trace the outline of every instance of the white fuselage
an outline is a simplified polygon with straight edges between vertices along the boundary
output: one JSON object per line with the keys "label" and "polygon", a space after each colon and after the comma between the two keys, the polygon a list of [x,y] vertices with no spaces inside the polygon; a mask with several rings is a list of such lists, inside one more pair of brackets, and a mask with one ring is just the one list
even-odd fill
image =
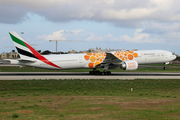
{"label": "white fuselage", "polygon": [[162,50],[144,50],[142,51],[138,51],[139,56],[135,59],[133,60],[135,60],[139,63],[137,64],[148,64],[161,63],[165,63],[173,60],[177,57],[171,52]]}
{"label": "white fuselage", "polygon": [[[13,62],[12,60],[12,64],[18,64],[26,66],[36,67],[40,68],[53,69],[66,69],[85,68],[95,68],[95,66],[101,63],[102,63],[105,58],[105,53],[95,53],[89,54],[84,53],[82,54],[69,54],[51,55],[44,55],[45,59],[46,58],[53,63],[60,67],[60,68],[55,67],[45,63],[45,62],[35,59],[34,62]],[[137,61],[138,64],[148,64],[161,63],[165,63],[173,60],[177,57],[171,52],[162,50],[141,50],[139,51],[128,52],[126,51],[122,51],[116,52],[118,51],[110,52],[114,55],[119,59],[123,61],[128,61],[133,60]]]}

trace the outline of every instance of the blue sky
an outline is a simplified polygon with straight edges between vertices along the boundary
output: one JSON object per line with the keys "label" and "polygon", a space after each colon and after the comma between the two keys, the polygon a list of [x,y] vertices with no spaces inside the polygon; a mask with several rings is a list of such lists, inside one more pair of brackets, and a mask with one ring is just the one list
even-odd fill
{"label": "blue sky", "polygon": [[3,1],[0,1],[0,49],[0,53],[5,52],[9,52],[13,49],[15,49],[12,41],[7,31],[15,31],[20,34],[24,31],[23,38],[30,44],[32,44],[35,49],[44,51],[45,50],[55,51],[55,42],[49,42],[50,39],[69,40],[83,40],[87,42],[58,42],[58,51],[66,51],[74,49],[78,51],[93,48],[100,47],[103,49],[107,48],[116,49],[137,49],[141,50],[160,49],[171,51],[180,55],[180,10],[179,6],[180,2],[179,0],[128,0],[125,1],[121,0],[40,0],[36,1],[28,0],[7,0]]}

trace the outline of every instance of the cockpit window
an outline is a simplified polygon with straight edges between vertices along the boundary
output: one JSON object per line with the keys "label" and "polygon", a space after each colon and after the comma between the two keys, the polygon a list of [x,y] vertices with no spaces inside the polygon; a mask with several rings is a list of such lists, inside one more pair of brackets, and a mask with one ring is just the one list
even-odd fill
{"label": "cockpit window", "polygon": [[172,55],[175,55],[175,53],[172,53]]}

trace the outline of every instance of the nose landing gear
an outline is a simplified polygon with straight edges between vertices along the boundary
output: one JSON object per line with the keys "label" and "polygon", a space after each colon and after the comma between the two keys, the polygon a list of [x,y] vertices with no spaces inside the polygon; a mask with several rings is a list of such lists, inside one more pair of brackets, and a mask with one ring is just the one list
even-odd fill
{"label": "nose landing gear", "polygon": [[164,70],[168,70],[167,69],[166,65],[165,67],[163,67]]}
{"label": "nose landing gear", "polygon": [[166,64],[167,66],[169,64],[169,62],[165,62],[164,65],[163,69],[166,70],[167,70]]}

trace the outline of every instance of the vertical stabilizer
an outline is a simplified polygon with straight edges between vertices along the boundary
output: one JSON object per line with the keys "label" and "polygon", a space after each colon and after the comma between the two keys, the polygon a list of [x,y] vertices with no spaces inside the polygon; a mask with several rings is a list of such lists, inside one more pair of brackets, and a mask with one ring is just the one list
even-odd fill
{"label": "vertical stabilizer", "polygon": [[27,59],[25,60],[30,59],[32,60],[33,59],[39,60],[49,65],[57,68],[62,68],[58,66],[48,60],[43,56],[41,55],[32,47],[20,36],[14,31],[10,31],[9,33],[12,39],[19,54],[22,60],[23,59]]}
{"label": "vertical stabilizer", "polygon": [[[25,59],[32,58],[30,59],[34,58],[36,59],[38,58],[36,57],[41,55],[33,48],[19,35],[14,31],[12,31],[8,33],[10,34],[10,35],[19,54],[21,58],[21,59]],[[33,52],[34,50],[34,54]]]}

